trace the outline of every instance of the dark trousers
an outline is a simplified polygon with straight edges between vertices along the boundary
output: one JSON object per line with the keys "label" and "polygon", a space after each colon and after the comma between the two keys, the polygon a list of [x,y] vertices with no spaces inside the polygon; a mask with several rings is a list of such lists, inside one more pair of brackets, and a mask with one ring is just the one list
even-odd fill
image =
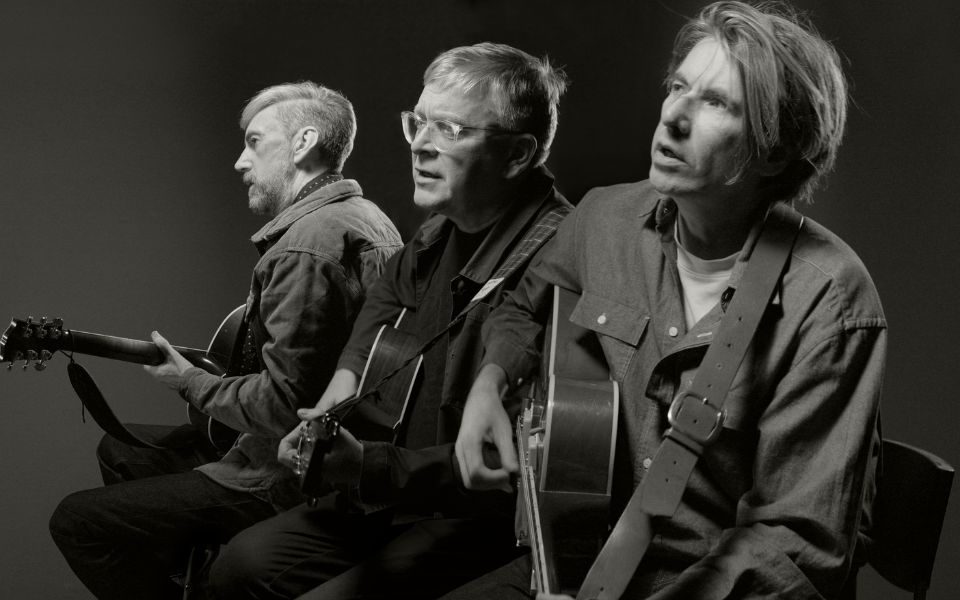
{"label": "dark trousers", "polygon": [[[536,596],[530,591],[531,584],[532,564],[530,552],[442,596],[441,600],[528,600]],[[619,598],[623,600],[634,600],[645,599],[672,583],[683,566],[661,559],[647,558]],[[703,593],[686,595],[692,598],[703,596]]]}
{"label": "dark trousers", "polygon": [[191,440],[190,427],[136,426],[137,434],[152,441],[172,436],[185,442],[181,449],[160,450],[129,447],[106,435],[98,448],[98,458],[106,486],[71,494],[60,503],[49,521],[52,537],[75,574],[94,595],[101,599],[179,599],[183,592],[170,576],[182,572],[191,547],[198,543],[224,543],[239,531],[253,523],[277,514],[271,506],[247,493],[231,490],[217,484],[192,468],[218,458],[215,451],[198,440]]}
{"label": "dark trousers", "polygon": [[237,535],[221,552],[210,571],[210,583],[216,598],[225,600],[302,598],[306,600],[397,599],[406,598],[424,600],[436,597],[517,557],[512,519],[427,519],[398,525],[388,513],[357,514],[338,509],[331,494],[313,508],[302,505],[256,525]]}
{"label": "dark trousers", "polygon": [[531,592],[531,581],[532,565],[530,553],[526,553],[510,562],[442,596],[441,600],[528,600],[534,596]]}

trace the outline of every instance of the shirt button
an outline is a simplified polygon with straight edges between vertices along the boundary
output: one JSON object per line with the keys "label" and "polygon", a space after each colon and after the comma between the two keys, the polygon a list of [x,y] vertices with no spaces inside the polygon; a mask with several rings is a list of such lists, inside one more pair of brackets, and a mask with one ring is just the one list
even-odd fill
{"label": "shirt button", "polygon": [[652,459],[648,457],[643,459],[642,464],[642,465],[645,470],[648,470],[652,464]]}
{"label": "shirt button", "polygon": [[600,325],[604,325],[607,321],[607,317],[605,314],[601,314],[597,319],[597,323]]}
{"label": "shirt button", "polygon": [[524,379],[521,377],[517,379],[516,386],[519,386],[523,384]]}
{"label": "shirt button", "polygon": [[678,327],[672,326],[668,328],[668,335],[671,337],[675,337],[677,336],[679,332],[677,328]]}

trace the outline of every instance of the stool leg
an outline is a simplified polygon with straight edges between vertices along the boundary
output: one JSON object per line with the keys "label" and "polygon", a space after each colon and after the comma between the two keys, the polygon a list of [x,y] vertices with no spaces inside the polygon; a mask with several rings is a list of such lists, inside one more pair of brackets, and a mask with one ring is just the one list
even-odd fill
{"label": "stool leg", "polygon": [[184,589],[182,600],[194,600],[197,596],[197,591],[199,584],[199,579],[215,558],[219,552],[220,544],[198,544],[192,547],[188,560],[186,572],[184,580]]}

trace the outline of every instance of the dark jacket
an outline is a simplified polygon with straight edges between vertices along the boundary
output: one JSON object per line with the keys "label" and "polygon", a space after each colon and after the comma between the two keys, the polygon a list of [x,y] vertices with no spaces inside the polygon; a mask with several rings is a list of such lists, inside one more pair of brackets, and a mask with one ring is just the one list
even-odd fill
{"label": "dark jacket", "polygon": [[200,471],[226,487],[249,492],[282,508],[302,501],[290,471],[275,460],[279,439],[299,424],[295,409],[313,406],[325,388],[369,288],[377,280],[388,258],[402,247],[400,237],[392,223],[376,205],[361,197],[362,191],[355,180],[340,180],[319,188],[275,217],[251,238],[261,256],[254,268],[245,316],[259,354],[259,372],[248,375],[219,378],[194,367],[186,372],[179,392],[191,404],[226,425],[244,433],[221,461],[199,467]]}
{"label": "dark jacket", "polygon": [[[468,515],[492,511],[499,514],[513,515],[514,497],[502,492],[467,493],[462,487],[453,451],[465,400],[482,358],[480,330],[491,309],[501,302],[504,292],[514,287],[522,272],[521,268],[515,271],[492,293],[484,298],[448,335],[442,390],[421,390],[420,394],[440,394],[436,445],[413,450],[384,442],[364,442],[362,475],[358,486],[350,491],[353,501],[368,511],[395,505],[402,512],[421,514]],[[427,220],[414,237],[388,264],[383,276],[371,290],[338,366],[361,375],[376,334],[381,325],[394,322],[403,308],[415,312],[424,302],[423,294],[438,264],[454,225],[445,217],[434,215]],[[537,169],[511,208],[492,228],[468,262],[446,288],[452,296],[453,314],[434,315],[445,326],[470,301],[510,255],[515,246],[525,238],[543,215],[561,206],[565,215],[570,206],[553,186],[553,177],[544,169]]]}

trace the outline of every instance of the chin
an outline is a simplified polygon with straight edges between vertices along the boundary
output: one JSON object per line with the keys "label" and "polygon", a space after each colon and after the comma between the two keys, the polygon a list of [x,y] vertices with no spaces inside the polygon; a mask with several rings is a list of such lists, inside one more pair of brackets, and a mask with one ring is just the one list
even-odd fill
{"label": "chin", "polygon": [[445,204],[444,198],[435,194],[419,188],[415,188],[413,199],[416,206],[420,208],[435,212],[440,211]]}
{"label": "chin", "polygon": [[693,187],[689,181],[670,174],[664,173],[652,167],[650,171],[649,178],[651,185],[657,192],[665,196],[672,196],[691,192]]}

